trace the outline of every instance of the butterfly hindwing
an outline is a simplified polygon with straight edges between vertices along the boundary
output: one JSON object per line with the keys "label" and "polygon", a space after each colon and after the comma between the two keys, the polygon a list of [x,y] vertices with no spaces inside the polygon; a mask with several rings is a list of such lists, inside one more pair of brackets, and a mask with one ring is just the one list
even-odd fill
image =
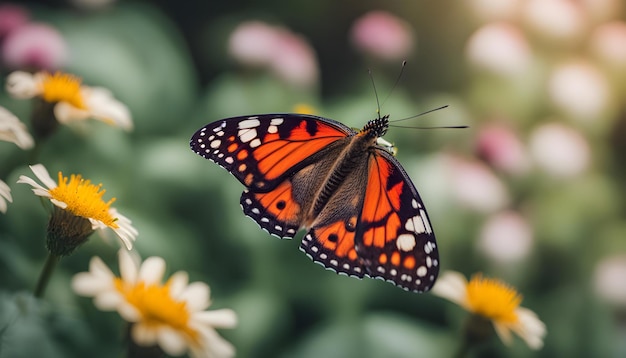
{"label": "butterfly hindwing", "polygon": [[256,193],[246,190],[242,193],[240,202],[245,215],[257,222],[260,227],[269,233],[280,238],[292,238],[301,226],[302,210],[301,206],[294,200],[293,196],[291,180],[287,178],[273,190],[266,193]]}
{"label": "butterfly hindwing", "polygon": [[439,266],[438,252],[433,231],[423,203],[417,191],[406,173],[397,160],[385,150],[377,150],[375,155],[370,156],[370,167],[367,187],[355,241],[356,251],[367,270],[369,276],[389,281],[409,291],[424,292],[431,288],[438,274]]}
{"label": "butterfly hindwing", "polygon": [[190,145],[194,152],[220,165],[232,174],[252,192],[266,192],[271,190],[296,171],[316,159],[316,155],[337,140],[354,133],[352,129],[338,122],[316,116],[288,114],[269,114],[263,115],[227,118],[207,125],[196,132],[191,138]]}

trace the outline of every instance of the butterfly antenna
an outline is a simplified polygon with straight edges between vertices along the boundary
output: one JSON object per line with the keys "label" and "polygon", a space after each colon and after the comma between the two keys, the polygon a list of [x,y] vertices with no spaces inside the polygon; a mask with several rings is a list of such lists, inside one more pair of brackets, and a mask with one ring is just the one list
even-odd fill
{"label": "butterfly antenna", "polygon": [[401,78],[402,78],[404,71],[405,68],[407,64],[407,62],[408,61],[404,60],[402,62],[400,71],[391,89],[385,99],[382,101],[382,105],[384,105],[391,95],[399,83]]}
{"label": "butterfly antenna", "polygon": [[373,73],[371,69],[368,69],[368,74],[370,78],[375,96],[377,105],[377,115],[380,119],[381,107],[379,99],[378,94],[373,77]]}
{"label": "butterfly antenna", "polygon": [[447,105],[445,105],[420,113],[416,115],[404,118],[391,121],[389,122],[392,123],[393,123],[407,120],[419,117],[436,111],[444,109],[450,106]]}
{"label": "butterfly antenna", "polygon": [[[468,128],[470,127],[465,125],[457,126],[439,126],[431,127],[409,126],[405,126],[391,125],[390,123],[390,127],[399,128],[422,129],[453,129]],[[448,107],[448,105],[444,105],[434,109],[429,110],[419,114],[412,116],[396,120],[389,122],[397,122],[406,120],[411,119],[425,115]]]}

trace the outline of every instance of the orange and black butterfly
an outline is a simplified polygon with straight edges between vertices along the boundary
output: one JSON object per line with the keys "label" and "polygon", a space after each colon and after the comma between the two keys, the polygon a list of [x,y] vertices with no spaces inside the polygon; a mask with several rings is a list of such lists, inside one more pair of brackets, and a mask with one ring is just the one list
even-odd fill
{"label": "orange and black butterfly", "polygon": [[370,121],[358,132],[336,121],[316,116],[299,114],[264,114],[223,119],[207,125],[193,135],[189,144],[194,152],[220,165],[237,178],[245,187],[240,202],[244,213],[272,235],[283,238],[293,238],[300,228],[308,229],[300,247],[312,260],[339,273],[360,278],[364,276],[383,279],[410,291],[425,292],[433,286],[439,272],[439,258],[434,234],[422,200],[407,174],[390,150],[390,146],[380,143],[389,126],[388,115]]}

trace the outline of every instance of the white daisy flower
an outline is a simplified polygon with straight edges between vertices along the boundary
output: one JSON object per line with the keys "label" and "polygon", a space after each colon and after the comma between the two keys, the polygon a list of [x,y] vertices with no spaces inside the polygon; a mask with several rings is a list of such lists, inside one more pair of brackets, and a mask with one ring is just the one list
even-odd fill
{"label": "white daisy flower", "polygon": [[94,185],[88,180],[83,179],[81,175],[72,174],[69,178],[63,176],[61,172],[58,173],[58,184],[51,178],[44,165],[38,164],[30,167],[36,177],[44,185],[40,184],[33,179],[24,175],[20,176],[17,182],[31,185],[35,194],[49,199],[57,207],[76,216],[88,219],[92,226],[92,230],[99,230],[109,228],[113,230],[121,240],[127,249],[131,249],[138,234],[137,230],[132,226],[130,220],[117,212],[117,210],[110,205],[115,201],[115,197],[106,203],[102,198],[106,190],[101,189],[102,185]]}
{"label": "white daisy flower", "polygon": [[131,336],[135,343],[141,346],[152,346],[156,344],[168,355],[181,355],[188,351],[192,357],[233,357],[235,352],[234,347],[215,332],[215,328],[233,328],[237,321],[235,313],[229,309],[207,311],[210,304],[209,286],[201,282],[188,283],[188,274],[183,271],[176,272],[166,282],[162,284],[166,263],[161,257],[150,257],[140,264],[136,263],[128,251],[120,250],[118,254],[121,277],[115,276],[99,257],[92,258],[89,271],[77,274],[72,281],[72,287],[77,294],[94,298],[94,305],[102,310],[115,310],[126,320],[132,323]]}
{"label": "white daisy flower", "polygon": [[81,84],[81,79],[73,75],[59,72],[52,74],[45,72],[40,72],[33,74],[21,71],[14,71],[7,77],[6,88],[7,92],[15,98],[26,99],[38,97],[49,103],[54,103],[54,115],[58,122],[66,124],[76,121],[81,121],[91,118],[100,120],[108,124],[120,127],[128,131],[133,129],[133,123],[129,110],[124,104],[115,99],[110,91],[101,87],[90,87]]}
{"label": "white daisy flower", "polygon": [[521,296],[516,290],[498,279],[485,278],[480,274],[473,275],[472,279],[468,282],[462,274],[454,271],[449,271],[442,274],[433,288],[432,293],[457,304],[469,312],[487,319],[491,321],[497,334],[504,343],[508,345],[512,342],[511,331],[521,337],[531,349],[540,349],[543,345],[543,338],[546,333],[546,326],[533,311],[519,306],[522,300]]}

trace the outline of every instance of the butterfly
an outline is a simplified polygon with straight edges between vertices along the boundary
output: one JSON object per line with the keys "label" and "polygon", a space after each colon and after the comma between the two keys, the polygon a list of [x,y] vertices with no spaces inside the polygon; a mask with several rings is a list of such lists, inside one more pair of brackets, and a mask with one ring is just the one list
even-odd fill
{"label": "butterfly", "polygon": [[361,278],[365,276],[386,280],[408,291],[425,292],[433,286],[439,272],[439,256],[434,234],[422,200],[406,172],[393,155],[392,145],[382,139],[389,126],[389,115],[370,120],[359,132],[331,119],[302,114],[263,114],[226,118],[209,124],[198,130],[190,140],[191,149],[197,154],[218,164],[237,178],[245,187],[240,200],[243,212],[269,233],[280,238],[292,238],[301,229],[307,229],[299,248],[315,262],[338,273]]}

